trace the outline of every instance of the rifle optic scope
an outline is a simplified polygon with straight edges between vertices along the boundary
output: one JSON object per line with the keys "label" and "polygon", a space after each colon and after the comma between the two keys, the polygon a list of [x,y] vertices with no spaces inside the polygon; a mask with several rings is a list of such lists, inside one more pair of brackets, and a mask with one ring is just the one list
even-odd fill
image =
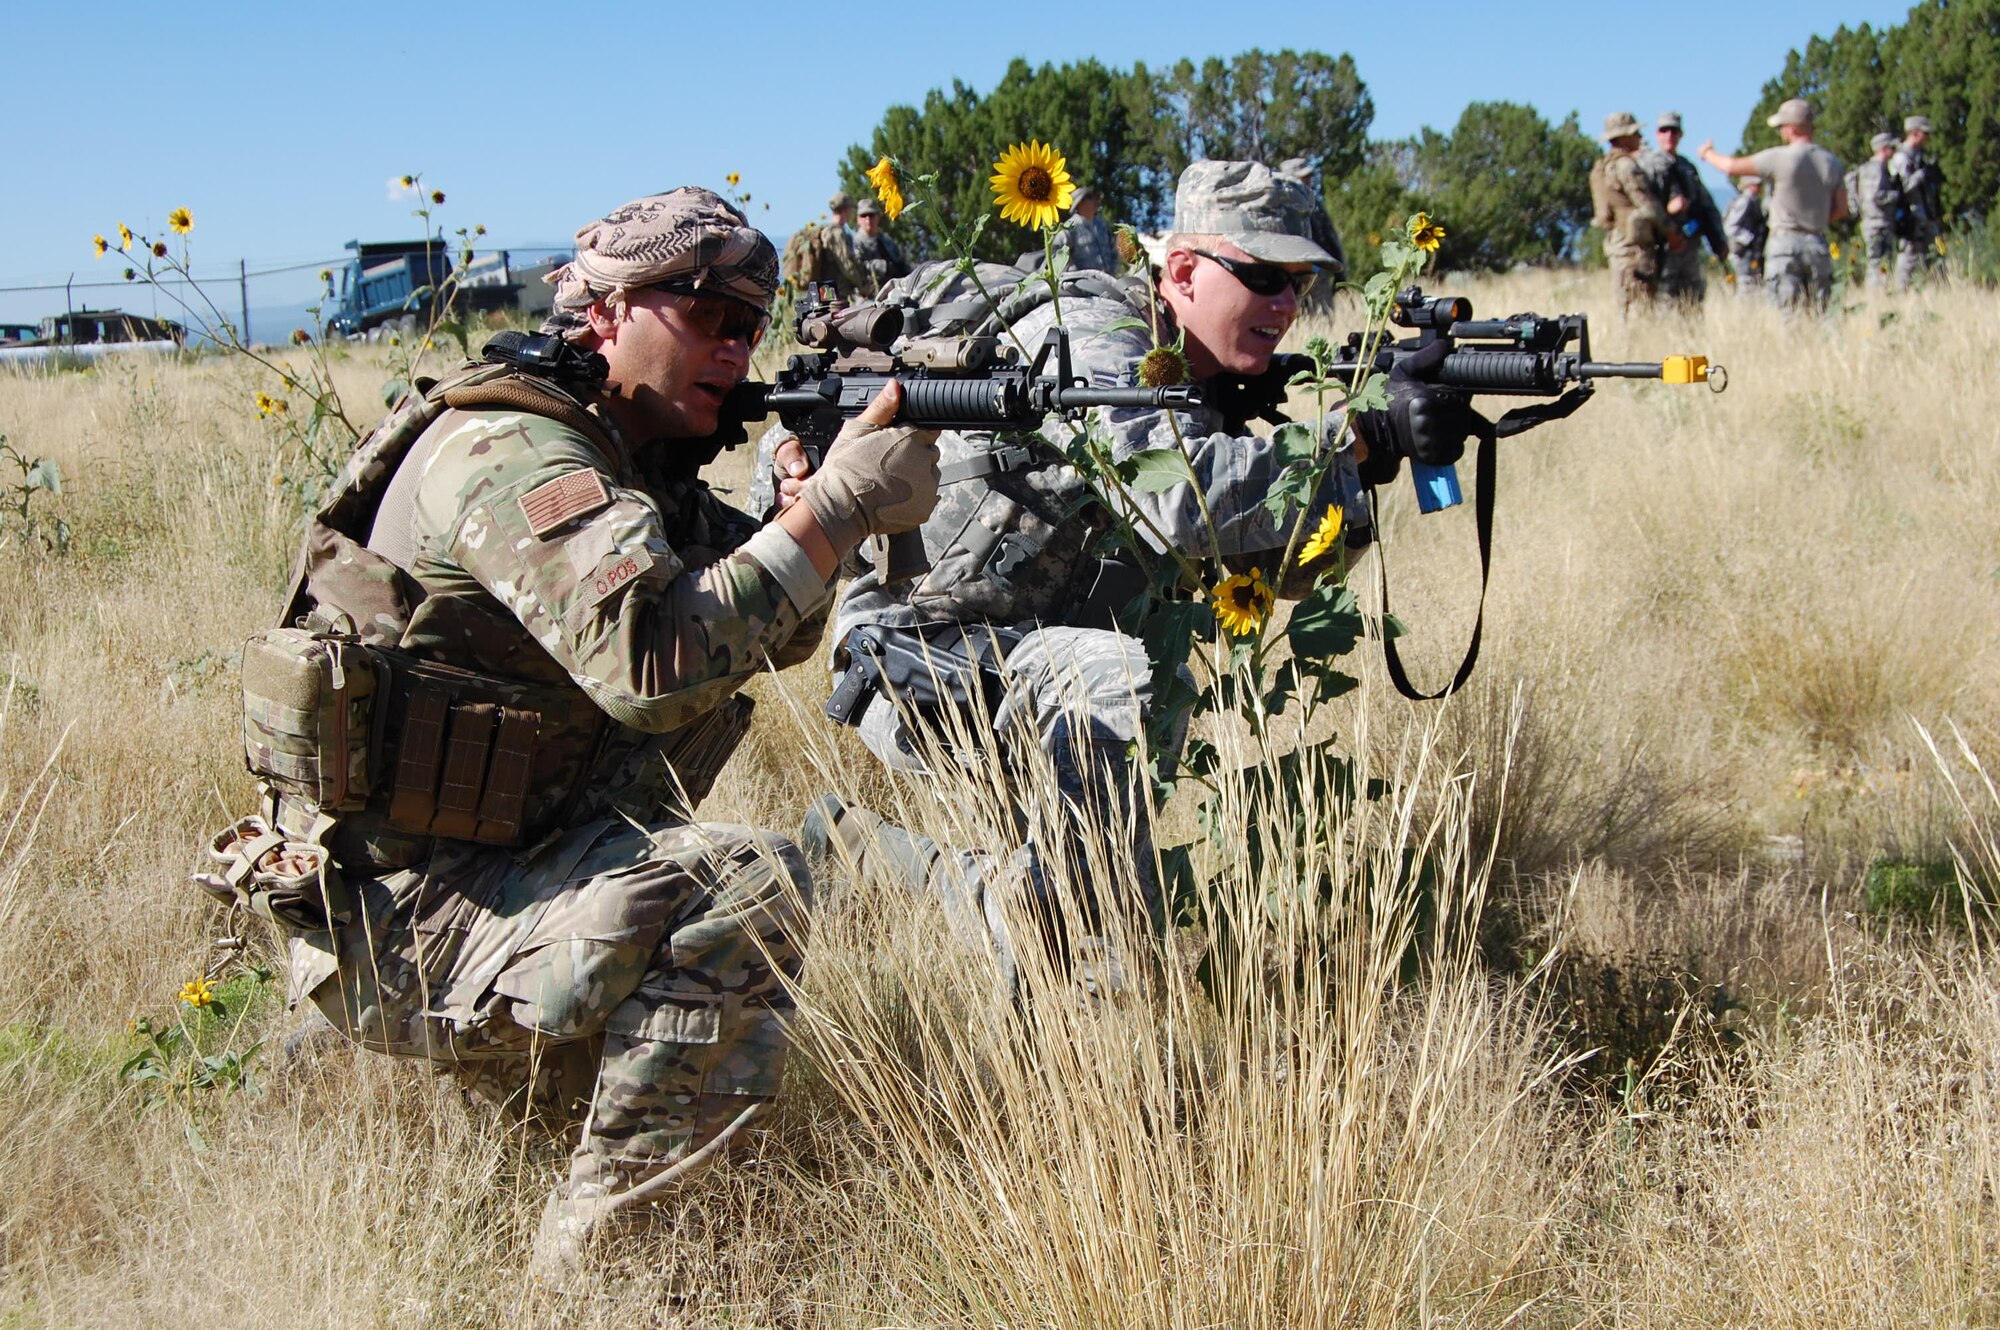
{"label": "rifle optic scope", "polygon": [[803,344],[825,350],[863,349],[885,351],[901,336],[905,318],[899,308],[869,303],[850,307],[837,306],[807,311],[800,318],[797,329],[798,340]]}
{"label": "rifle optic scope", "polygon": [[1425,297],[1420,288],[1412,286],[1397,295],[1392,313],[1392,320],[1400,326],[1448,332],[1454,323],[1470,319],[1473,312],[1471,302],[1462,296]]}

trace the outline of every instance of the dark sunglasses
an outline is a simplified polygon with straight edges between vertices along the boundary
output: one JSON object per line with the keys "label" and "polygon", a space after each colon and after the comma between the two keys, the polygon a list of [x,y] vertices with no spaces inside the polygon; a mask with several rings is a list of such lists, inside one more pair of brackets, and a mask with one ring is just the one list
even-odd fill
{"label": "dark sunglasses", "polygon": [[1192,252],[1219,265],[1248,290],[1261,296],[1276,297],[1289,287],[1302,301],[1316,285],[1319,275],[1318,270],[1294,271],[1272,264],[1237,260],[1196,248]]}
{"label": "dark sunglasses", "polygon": [[769,329],[770,319],[768,312],[733,298],[662,285],[661,290],[681,298],[675,306],[687,324],[702,335],[715,340],[741,340],[754,351]]}

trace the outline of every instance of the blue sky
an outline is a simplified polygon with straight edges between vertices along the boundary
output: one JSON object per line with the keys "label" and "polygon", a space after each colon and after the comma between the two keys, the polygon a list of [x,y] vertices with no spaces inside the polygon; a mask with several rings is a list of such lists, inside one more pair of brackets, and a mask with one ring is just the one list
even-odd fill
{"label": "blue sky", "polygon": [[[1352,53],[1375,101],[1378,138],[1450,126],[1469,100],[1529,102],[1554,120],[1575,108],[1591,133],[1607,110],[1682,110],[1694,145],[1710,134],[1730,149],[1764,81],[1780,69],[1787,50],[1842,23],[1899,23],[1908,5],[1867,0],[1786,0],[1700,12],[1627,6],[1467,3],[1451,0],[1408,6],[1136,3],[754,4],[350,3],[345,5],[0,1],[0,77],[10,112],[8,206],[0,209],[0,287],[117,278],[116,259],[92,260],[89,238],[121,221],[158,233],[170,208],[193,210],[196,272],[309,264],[339,255],[344,241],[416,234],[408,200],[390,199],[390,180],[412,170],[446,193],[445,226],[484,224],[495,247],[563,244],[580,223],[637,194],[741,171],[757,222],[779,238],[821,211],[844,148],[866,138],[886,107],[959,79],[984,91],[1017,54],[1037,63],[1093,56],[1114,66],[1286,47]],[[64,308],[62,291],[0,294],[0,319],[27,319]],[[252,306],[306,297],[311,272],[253,284]],[[145,309],[151,302],[113,290],[79,292],[77,301]]]}

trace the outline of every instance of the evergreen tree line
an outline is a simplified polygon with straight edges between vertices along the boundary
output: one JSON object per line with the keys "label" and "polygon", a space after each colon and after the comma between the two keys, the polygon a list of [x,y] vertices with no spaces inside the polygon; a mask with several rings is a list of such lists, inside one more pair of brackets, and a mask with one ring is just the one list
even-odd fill
{"label": "evergreen tree line", "polygon": [[1934,130],[1926,150],[1937,158],[1946,178],[1944,205],[1955,220],[1965,226],[1991,225],[2000,195],[2000,0],[1924,0],[1911,9],[1902,24],[1880,29],[1839,27],[1831,37],[1814,36],[1803,49],[1790,52],[1781,73],[1767,83],[1742,132],[1743,151],[1753,151],[1779,142],[1765,118],[1786,98],[1804,97],[1817,108],[1816,139],[1850,165],[1868,159],[1870,137],[1881,131],[1902,138],[1904,117],[1917,113],[1930,118]]}
{"label": "evergreen tree line", "polygon": [[[1449,135],[1430,130],[1406,140],[1370,141],[1374,105],[1350,55],[1253,50],[1228,58],[1117,70],[1094,60],[1036,67],[1016,59],[993,90],[983,95],[961,83],[929,92],[922,107],[892,106],[866,144],[851,147],[840,172],[844,187],[859,196],[868,189],[863,173],[884,155],[898,159],[908,176],[937,172],[931,203],[947,218],[970,218],[991,207],[987,178],[1000,147],[1033,138],[1052,143],[1066,156],[1072,176],[1101,190],[1106,216],[1150,232],[1171,221],[1175,180],[1187,163],[1205,158],[1255,159],[1273,164],[1304,157],[1318,169],[1329,207],[1358,265],[1373,258],[1364,242],[1415,210],[1433,211],[1451,222],[1440,260],[1448,267],[1493,269],[1572,258],[1589,213],[1587,171],[1597,148],[1579,129],[1575,113],[1553,126],[1531,107],[1501,102],[1469,105]],[[979,239],[979,256],[1009,261],[1036,245],[1032,233],[994,219]],[[939,251],[939,215],[926,206],[903,217],[896,228],[921,254]]]}
{"label": "evergreen tree line", "polygon": [[[1573,111],[1553,124],[1533,107],[1507,102],[1473,102],[1451,128],[1393,140],[1370,140],[1374,105],[1350,55],[1252,49],[1237,56],[1115,70],[1095,60],[1059,65],[1014,61],[996,87],[983,95],[961,83],[929,92],[921,107],[891,106],[866,145],[853,145],[840,169],[844,187],[859,196],[869,188],[862,174],[882,155],[898,158],[908,176],[936,171],[940,184],[929,204],[905,216],[895,228],[921,254],[939,253],[939,214],[967,220],[991,209],[987,177],[1001,147],[1033,138],[1056,145],[1074,177],[1101,190],[1107,217],[1155,232],[1171,223],[1174,182],[1187,163],[1204,158],[1312,161],[1358,277],[1372,272],[1374,239],[1413,211],[1431,212],[1447,225],[1440,265],[1449,270],[1493,270],[1577,260],[1595,252],[1587,176],[1600,147]],[[1869,136],[1881,130],[1900,134],[1903,115],[1923,113],[1933,121],[1932,147],[1947,174],[1946,206],[1963,222],[2000,225],[2000,45],[2000,0],[1922,0],[1897,27],[1837,31],[1792,52],[1748,119],[1738,151],[1752,151],[1778,142],[1764,119],[1786,97],[1808,97],[1820,110],[1820,140],[1851,165],[1867,157]],[[980,257],[1009,260],[1036,246],[1034,234],[993,217],[977,243]]]}

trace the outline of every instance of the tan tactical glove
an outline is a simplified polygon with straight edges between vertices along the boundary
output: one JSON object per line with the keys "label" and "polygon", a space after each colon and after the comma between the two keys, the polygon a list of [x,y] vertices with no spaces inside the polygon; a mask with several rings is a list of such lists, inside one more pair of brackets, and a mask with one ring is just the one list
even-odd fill
{"label": "tan tactical glove", "polygon": [[937,431],[890,424],[901,398],[895,385],[884,389],[861,416],[847,423],[831,444],[819,468],[802,484],[799,497],[812,512],[835,550],[850,549],[868,535],[892,535],[916,530],[930,514],[937,500],[939,481]]}

